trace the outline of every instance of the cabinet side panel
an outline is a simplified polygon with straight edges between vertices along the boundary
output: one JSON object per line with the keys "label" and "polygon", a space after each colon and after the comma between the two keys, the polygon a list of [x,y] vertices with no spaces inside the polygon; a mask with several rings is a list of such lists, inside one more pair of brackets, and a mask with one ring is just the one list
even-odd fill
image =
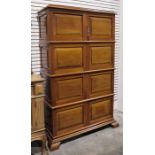
{"label": "cabinet side panel", "polygon": [[32,99],[32,106],[31,110],[32,110],[31,117],[32,121],[31,119],[32,125],[32,130],[38,130],[42,128],[44,128],[44,98],[42,97],[40,98],[38,98]]}

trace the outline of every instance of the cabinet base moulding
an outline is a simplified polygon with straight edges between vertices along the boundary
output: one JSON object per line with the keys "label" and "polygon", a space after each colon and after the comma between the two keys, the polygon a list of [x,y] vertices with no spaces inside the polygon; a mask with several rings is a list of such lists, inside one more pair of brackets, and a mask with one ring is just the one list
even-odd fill
{"label": "cabinet base moulding", "polygon": [[48,141],[49,147],[52,151],[55,150],[59,149],[60,146],[62,141],[67,140],[67,139],[75,137],[88,132],[92,131],[92,132],[96,129],[102,128],[102,127],[110,125],[114,128],[119,126],[119,122],[118,124],[113,118],[112,120],[110,120],[106,122],[101,123],[97,125],[92,125],[87,127],[82,130],[77,131],[72,133],[69,133],[60,137],[55,138],[52,136],[50,131],[48,129],[47,131]]}

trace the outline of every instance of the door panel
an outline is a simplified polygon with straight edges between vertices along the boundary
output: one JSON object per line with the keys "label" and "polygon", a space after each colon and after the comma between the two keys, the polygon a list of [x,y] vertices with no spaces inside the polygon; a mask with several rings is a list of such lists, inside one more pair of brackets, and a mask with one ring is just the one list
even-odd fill
{"label": "door panel", "polygon": [[59,68],[68,67],[77,67],[82,66],[82,48],[58,48],[56,49],[57,59],[57,65]]}
{"label": "door panel", "polygon": [[91,74],[90,73],[89,80],[89,97],[94,97],[103,95],[107,95],[113,93],[113,72],[111,71],[106,71],[106,72]]}
{"label": "door panel", "polygon": [[89,33],[89,40],[107,40],[114,39],[113,37],[114,35],[113,36],[114,31],[113,33],[113,28],[114,24],[112,16],[89,16],[89,30],[90,28]]}
{"label": "door panel", "polygon": [[84,81],[82,76],[71,76],[67,77],[59,78],[54,78],[52,81],[51,85],[53,94],[52,96],[53,96],[52,100],[53,100],[52,104],[57,105],[68,103],[75,101],[78,101],[84,98],[84,90],[83,92],[84,86],[83,81]]}
{"label": "door panel", "polygon": [[[50,57],[51,59],[49,63],[51,72],[58,74],[61,73],[68,73],[79,72],[84,71],[86,64],[85,60],[86,58],[86,49],[84,45],[80,45],[80,44],[77,45],[71,44],[67,45],[58,45],[50,46]],[[54,60],[54,61],[51,60],[55,59]]]}
{"label": "door panel", "polygon": [[90,102],[90,122],[97,122],[106,120],[108,118],[112,118],[112,114],[113,112],[112,107],[113,109],[113,105],[112,101],[113,101],[112,97],[108,97],[110,98],[105,98],[97,100]]}
{"label": "door panel", "polygon": [[84,116],[84,107],[81,103],[80,105],[65,107],[67,108],[62,108],[58,110],[55,111],[56,125],[56,132],[58,135],[61,134],[75,130],[76,130],[80,127],[84,126],[85,119]]}
{"label": "door panel", "polygon": [[61,13],[54,13],[53,16],[53,22],[54,22],[53,26],[54,32],[53,30],[54,36],[54,40],[60,40],[64,41],[69,40],[73,41],[74,40],[82,40],[83,36],[83,18],[82,14],[77,14]]}
{"label": "door panel", "polygon": [[114,65],[114,57],[113,59],[114,53],[114,48],[112,44],[94,44],[90,45],[88,50],[89,52],[89,58],[90,56],[89,63],[89,69],[95,69],[93,70],[97,69],[112,68]]}

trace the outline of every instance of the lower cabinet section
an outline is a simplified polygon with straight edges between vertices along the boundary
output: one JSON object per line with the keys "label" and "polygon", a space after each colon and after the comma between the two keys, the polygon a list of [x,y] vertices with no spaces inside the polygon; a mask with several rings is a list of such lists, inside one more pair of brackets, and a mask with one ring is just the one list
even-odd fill
{"label": "lower cabinet section", "polygon": [[77,104],[76,105],[66,106],[62,108],[57,108],[52,110],[53,126],[51,129],[52,135],[55,137],[59,137],[78,131],[83,130],[92,126],[94,125],[92,124],[97,124],[108,121],[108,120],[113,118],[113,97],[111,96],[112,97],[107,97],[89,101]]}

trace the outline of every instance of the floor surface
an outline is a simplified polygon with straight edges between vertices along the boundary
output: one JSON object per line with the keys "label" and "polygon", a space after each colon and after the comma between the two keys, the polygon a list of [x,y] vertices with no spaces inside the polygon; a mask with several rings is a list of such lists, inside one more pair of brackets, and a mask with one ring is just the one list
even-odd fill
{"label": "floor surface", "polygon": [[[94,131],[88,134],[85,134],[81,136],[79,136],[66,142],[62,143],[59,149],[51,152],[50,151],[49,155],[123,155],[123,121],[122,117],[123,117],[121,112],[115,111],[115,119],[119,122],[120,126],[116,128],[113,128],[109,126]],[[36,153],[35,155],[40,155],[40,153]]]}

